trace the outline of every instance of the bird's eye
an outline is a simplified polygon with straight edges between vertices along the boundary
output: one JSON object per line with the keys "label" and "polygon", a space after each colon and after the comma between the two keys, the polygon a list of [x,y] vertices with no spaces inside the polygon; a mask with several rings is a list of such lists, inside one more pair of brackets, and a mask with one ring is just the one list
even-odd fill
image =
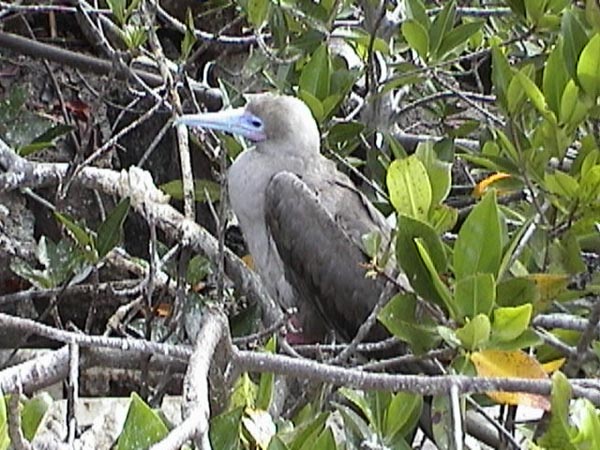
{"label": "bird's eye", "polygon": [[250,121],[250,123],[253,127],[258,128],[262,127],[262,122],[260,119],[253,117]]}

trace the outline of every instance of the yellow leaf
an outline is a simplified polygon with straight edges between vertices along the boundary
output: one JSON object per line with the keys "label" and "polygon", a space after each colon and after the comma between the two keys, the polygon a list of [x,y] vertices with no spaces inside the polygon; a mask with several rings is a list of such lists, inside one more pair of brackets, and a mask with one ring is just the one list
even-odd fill
{"label": "yellow leaf", "polygon": [[[488,377],[515,378],[548,379],[548,376],[541,364],[534,358],[519,350],[515,351],[484,350],[479,352],[475,352],[471,354],[471,359],[477,371],[478,375]],[[514,405],[521,405],[548,410],[550,409],[550,402],[544,396],[521,392],[487,392],[488,396],[498,403]]]}
{"label": "yellow leaf", "polygon": [[543,364],[542,365],[543,370],[548,374],[550,374],[556,371],[562,367],[566,360],[566,358],[560,358],[555,360],[549,361]]}
{"label": "yellow leaf", "polygon": [[[481,198],[487,191],[490,186],[495,183],[499,181],[504,179],[511,178],[511,175],[503,172],[498,172],[486,178],[478,183],[472,192],[472,196],[476,198]],[[499,195],[506,192],[499,190]]]}
{"label": "yellow leaf", "polygon": [[553,300],[555,300],[559,295],[565,291],[570,281],[570,276],[563,274],[554,274],[539,273],[535,274],[530,274],[525,277],[535,283],[540,296],[535,302],[536,313],[545,310]]}
{"label": "yellow leaf", "polygon": [[255,270],[255,266],[253,258],[250,254],[246,254],[248,255],[245,255],[241,258],[248,268],[252,270]]}

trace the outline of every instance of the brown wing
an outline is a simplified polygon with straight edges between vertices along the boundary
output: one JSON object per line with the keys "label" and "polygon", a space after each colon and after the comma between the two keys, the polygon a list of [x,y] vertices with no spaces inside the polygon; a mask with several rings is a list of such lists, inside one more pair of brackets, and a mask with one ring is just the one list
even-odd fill
{"label": "brown wing", "polygon": [[[360,236],[378,228],[359,193],[337,180],[325,180],[321,177],[300,177],[288,172],[280,172],[274,176],[267,187],[265,207],[266,222],[285,267],[286,278],[298,293],[302,301],[310,301],[319,312],[324,321],[344,339],[352,339],[377,302],[386,283],[380,278],[374,279],[365,277],[366,270],[364,265],[369,260],[360,247]],[[372,340],[383,338],[386,334],[381,325],[375,325],[368,338]]]}

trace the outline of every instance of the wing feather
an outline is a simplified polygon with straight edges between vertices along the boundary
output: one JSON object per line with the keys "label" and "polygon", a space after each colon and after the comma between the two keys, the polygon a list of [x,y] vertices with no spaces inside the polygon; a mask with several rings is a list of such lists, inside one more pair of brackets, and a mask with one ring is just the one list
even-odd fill
{"label": "wing feather", "polygon": [[[301,178],[289,172],[280,172],[273,177],[267,186],[265,202],[265,213],[267,226],[285,267],[285,275],[303,300],[310,302],[318,310],[324,321],[344,339],[351,339],[374,307],[385,287],[385,282],[379,277],[375,279],[365,277],[368,258],[361,249],[361,236],[375,229],[386,232],[371,216],[372,212],[366,208],[360,193],[350,186],[335,180],[306,176]],[[369,340],[381,339],[387,334],[378,323],[368,336]]]}

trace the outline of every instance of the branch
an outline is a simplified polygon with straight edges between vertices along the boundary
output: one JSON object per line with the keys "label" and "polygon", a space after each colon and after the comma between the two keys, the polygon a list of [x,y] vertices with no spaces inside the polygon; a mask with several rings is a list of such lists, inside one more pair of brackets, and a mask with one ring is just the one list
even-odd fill
{"label": "branch", "polygon": [[208,381],[208,374],[212,359],[218,344],[228,332],[226,318],[221,312],[210,310],[204,315],[204,323],[197,337],[195,348],[190,360],[184,383],[184,402],[183,409],[185,418],[183,422],[171,431],[165,439],[151,447],[152,450],[174,450],[179,448],[190,439],[194,439],[198,448],[205,450],[209,450],[208,432],[210,413]]}
{"label": "branch", "polygon": [[[113,75],[122,80],[129,80],[131,75],[123,71],[116,71],[111,61],[82,54],[40,42],[17,35],[0,31],[0,47],[12,50],[18,54],[27,55],[34,58],[43,58],[61,64],[99,75]],[[218,89],[209,88],[198,83],[192,83],[191,87],[201,98],[204,103],[217,110],[221,102],[221,95]],[[161,75],[148,72],[140,69],[130,68],[130,72],[138,77],[152,87],[162,86],[163,82]]]}
{"label": "branch", "polygon": [[[113,170],[90,167],[82,167],[73,181],[88,188],[99,190],[107,194],[122,197],[131,197],[133,208],[144,217],[152,217],[158,227],[172,240],[187,245],[195,252],[204,254],[216,265],[219,257],[218,242],[208,231],[195,222],[187,219],[173,207],[165,203],[168,197],[155,186],[149,173],[134,167],[120,173]],[[0,166],[5,167],[6,173],[0,173],[0,191],[8,191],[26,187],[37,187],[58,183],[67,175],[68,163],[41,163],[31,162],[15,154],[4,142],[0,139]],[[282,314],[280,308],[269,295],[256,275],[229,249],[225,249],[225,273],[249,299],[261,305],[267,325],[278,321]]]}

